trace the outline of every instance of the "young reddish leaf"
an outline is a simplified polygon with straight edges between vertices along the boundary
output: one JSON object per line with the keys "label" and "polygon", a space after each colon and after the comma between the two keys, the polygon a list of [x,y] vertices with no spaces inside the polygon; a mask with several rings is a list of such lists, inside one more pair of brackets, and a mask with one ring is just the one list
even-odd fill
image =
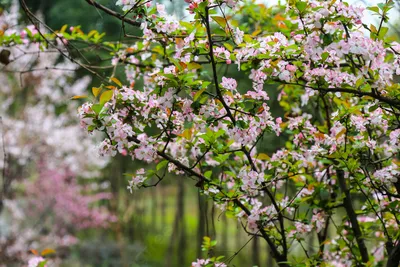
{"label": "young reddish leaf", "polygon": [[175,41],[176,45],[183,47],[184,44],[184,40],[181,38],[175,38]]}
{"label": "young reddish leaf", "polygon": [[126,50],[125,49],[126,53],[130,54],[134,52],[135,51],[134,48],[130,47],[129,46]]}
{"label": "young reddish leaf", "polygon": [[178,136],[180,136],[188,140],[190,140],[192,136],[193,130],[193,128],[189,128],[191,129],[186,129],[181,133],[183,134],[178,134]]}
{"label": "young reddish leaf", "polygon": [[278,14],[274,16],[274,20],[277,21],[284,21],[285,20],[285,16],[284,18],[281,14]]}
{"label": "young reddish leaf", "polygon": [[258,35],[258,34],[262,32],[263,31],[259,28],[257,28],[252,34],[251,32],[251,36],[253,36],[253,37]]}
{"label": "young reddish leaf", "polygon": [[180,67],[181,65],[181,70],[183,70],[187,68],[188,67],[186,63],[183,62],[179,62]]}
{"label": "young reddish leaf", "polygon": [[73,96],[71,99],[75,100],[78,99],[83,99],[89,97],[86,95],[75,95],[77,96]]}
{"label": "young reddish leaf", "polygon": [[41,256],[45,256],[50,254],[54,254],[57,252],[53,249],[47,248],[45,249],[41,252]]}
{"label": "young reddish leaf", "polygon": [[345,135],[346,129],[347,128],[343,128],[340,132],[336,134],[336,139],[340,138],[344,133]]}
{"label": "young reddish leaf", "polygon": [[39,256],[39,255],[38,251],[34,249],[30,249],[30,252],[35,255],[38,256]]}

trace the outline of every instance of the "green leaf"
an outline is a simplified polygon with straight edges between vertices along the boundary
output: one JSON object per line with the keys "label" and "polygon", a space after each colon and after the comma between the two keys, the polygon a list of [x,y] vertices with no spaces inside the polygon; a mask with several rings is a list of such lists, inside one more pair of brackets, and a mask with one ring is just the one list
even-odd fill
{"label": "green leaf", "polygon": [[328,45],[332,43],[333,42],[333,38],[331,34],[325,34],[323,37],[323,41],[325,45]]}
{"label": "green leaf", "polygon": [[379,106],[380,105],[374,105],[370,107],[369,107],[368,111],[371,112],[375,111]]}
{"label": "green leaf", "polygon": [[91,132],[95,130],[96,128],[96,126],[94,125],[89,125],[88,128],[88,132]]}
{"label": "green leaf", "polygon": [[307,7],[307,2],[299,1],[297,1],[295,5],[296,5],[296,7],[300,12],[301,14]]}
{"label": "green leaf", "polygon": [[376,6],[372,6],[374,7],[368,7],[367,9],[372,11],[376,13],[379,13],[379,8]]}
{"label": "green leaf", "polygon": [[203,67],[199,64],[194,62],[190,62],[187,67],[188,67],[189,70],[197,69],[201,69]]}
{"label": "green leaf", "polygon": [[195,94],[193,99],[195,100],[193,101],[197,101],[197,100],[201,95],[207,88],[208,87],[205,87],[196,92],[196,94]]}
{"label": "green leaf", "polygon": [[210,179],[212,174],[212,170],[208,170],[210,171],[206,171],[204,174],[205,177],[209,179]]}
{"label": "green leaf", "polygon": [[215,158],[216,161],[220,163],[224,163],[229,157],[231,155],[227,154],[221,154],[216,157]]}
{"label": "green leaf", "polygon": [[97,33],[99,33],[95,30],[91,30],[88,34],[88,36],[89,38],[96,34]]}
{"label": "green leaf", "polygon": [[290,45],[284,48],[286,51],[291,50],[295,50],[295,51],[299,49],[299,46],[297,44],[294,44]]}
{"label": "green leaf", "polygon": [[100,97],[100,104],[103,105],[107,102],[112,99],[113,93],[114,93],[113,90],[108,90],[104,92],[103,92]]}
{"label": "green leaf", "polygon": [[246,122],[242,120],[239,120],[236,122],[238,127],[242,129],[246,129],[248,126]]}
{"label": "green leaf", "polygon": [[68,25],[66,23],[65,26],[64,24],[60,30],[60,33],[64,33],[66,30]]}
{"label": "green leaf", "polygon": [[363,91],[367,91],[367,92],[371,91],[371,85],[368,83],[364,83],[361,88]]}
{"label": "green leaf", "polygon": [[323,61],[324,61],[328,58],[329,54],[328,52],[324,52],[321,54],[322,60]]}
{"label": "green leaf", "polygon": [[180,25],[188,29],[193,29],[193,24],[185,21],[179,21]]}
{"label": "green leaf", "polygon": [[218,16],[212,16],[211,18],[215,21],[223,28],[227,27],[226,26],[226,19],[222,17]]}
{"label": "green leaf", "polygon": [[203,88],[207,88],[209,84],[210,86],[211,82],[207,81],[203,81],[202,84],[201,88],[202,87]]}
{"label": "green leaf", "polygon": [[357,88],[361,86],[364,82],[364,78],[361,78],[357,80],[355,85],[356,85]]}
{"label": "green leaf", "polygon": [[206,251],[210,249],[211,243],[211,238],[207,236],[205,236],[203,237],[202,250],[205,251]]}
{"label": "green leaf", "polygon": [[380,31],[379,32],[378,38],[379,40],[383,40],[385,36],[389,29],[388,27],[381,27]]}
{"label": "green leaf", "polygon": [[234,178],[236,178],[236,174],[230,171],[224,171],[224,173]]}
{"label": "green leaf", "polygon": [[92,108],[92,109],[96,114],[100,114],[101,111],[103,107],[103,105],[99,104],[93,104],[91,108]]}
{"label": "green leaf", "polygon": [[386,4],[384,3],[380,3],[376,5],[380,8],[378,9],[381,9],[383,12],[385,9]]}
{"label": "green leaf", "polygon": [[157,164],[156,169],[157,171],[163,168],[168,165],[169,161],[168,160],[165,160],[161,161],[161,162]]}
{"label": "green leaf", "polygon": [[359,166],[359,164],[357,160],[353,158],[350,158],[349,160],[348,158],[347,165],[350,172],[354,172]]}
{"label": "green leaf", "polygon": [[245,42],[249,43],[253,41],[253,39],[251,35],[247,34],[245,34],[243,38]]}
{"label": "green leaf", "polygon": [[228,51],[232,52],[233,50],[233,46],[232,45],[228,43],[225,43],[223,44]]}

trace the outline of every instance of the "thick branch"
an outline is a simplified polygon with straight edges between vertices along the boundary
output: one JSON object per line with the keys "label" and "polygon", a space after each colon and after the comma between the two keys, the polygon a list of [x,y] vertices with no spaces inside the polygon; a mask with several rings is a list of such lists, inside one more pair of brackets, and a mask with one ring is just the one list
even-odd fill
{"label": "thick branch", "polygon": [[209,18],[208,8],[206,8],[206,12],[205,16],[204,21],[206,27],[208,39],[209,47],[209,54],[211,62],[213,73],[213,77],[216,89],[216,91],[218,98],[222,104],[233,124],[237,123],[236,122],[236,121],[230,110],[229,106],[226,104],[220,89],[218,79],[216,65],[213,48],[213,43],[210,25]]}
{"label": "thick branch", "polygon": [[398,267],[400,264],[400,242],[398,242],[396,246],[392,249],[387,262],[386,267]]}
{"label": "thick branch", "polygon": [[123,15],[108,8],[100,4],[93,0],[85,0],[88,4],[93,6],[103,11],[108,14],[117,18],[124,22],[134,26],[140,27],[141,23],[132,19],[128,18],[127,18]]}
{"label": "thick branch", "polygon": [[357,218],[357,216],[352,205],[352,200],[350,192],[351,191],[347,188],[343,170],[337,170],[336,172],[340,187],[345,196],[343,203],[351,224],[351,227],[353,231],[358,245],[362,260],[363,263],[367,263],[369,260],[368,251],[364,241],[360,227]]}
{"label": "thick branch", "polygon": [[391,105],[399,109],[400,109],[400,100],[386,97],[379,95],[374,92],[366,92],[358,91],[353,89],[336,87],[334,88],[320,88],[298,83],[283,83],[285,84],[302,86],[303,87],[307,87],[317,91],[326,93],[328,92],[337,93],[335,92],[344,93],[348,93],[359,96],[363,97],[364,96],[368,96],[380,101],[381,102]]}

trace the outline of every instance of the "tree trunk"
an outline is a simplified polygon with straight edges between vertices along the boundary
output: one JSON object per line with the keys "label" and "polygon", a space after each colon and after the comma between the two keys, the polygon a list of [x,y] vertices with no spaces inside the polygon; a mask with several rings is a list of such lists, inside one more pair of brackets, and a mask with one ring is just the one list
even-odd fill
{"label": "tree trunk", "polygon": [[[163,228],[166,224],[166,197],[162,197],[161,200],[161,224]],[[167,195],[167,192],[164,192],[169,188],[163,187],[161,187],[160,193],[162,196]]]}
{"label": "tree trunk", "polygon": [[205,203],[204,196],[201,195],[200,191],[198,191],[198,216],[197,235],[197,258],[201,258],[202,256],[201,243],[202,245],[203,238],[205,235]]}
{"label": "tree trunk", "polygon": [[177,255],[178,266],[185,266],[186,244],[186,231],[184,205],[184,193],[185,189],[184,184],[182,181],[179,183],[178,200],[179,224],[179,239]]}
{"label": "tree trunk", "polygon": [[[166,266],[170,267],[175,266],[184,266],[185,256],[185,248],[186,250],[185,241],[185,226],[183,222],[184,210],[184,185],[181,180],[178,184],[178,191],[176,209],[175,219],[173,229],[170,240],[169,246],[167,252],[167,257]],[[178,242],[178,248],[176,256],[177,261],[177,265],[173,264],[173,258],[174,252],[173,254],[176,239]]]}
{"label": "tree trunk", "polygon": [[257,236],[255,236],[252,243],[252,266],[256,266],[260,267],[259,251],[259,241]]}
{"label": "tree trunk", "polygon": [[396,267],[400,266],[400,244],[399,244],[394,248],[392,249],[388,259],[386,267]]}
{"label": "tree trunk", "polygon": [[157,187],[151,189],[151,220],[154,232],[155,231],[157,231],[157,207]]}
{"label": "tree trunk", "polygon": [[222,243],[224,250],[225,251],[229,251],[228,236],[228,221],[226,216],[225,214],[223,215],[222,216],[223,229],[222,232]]}

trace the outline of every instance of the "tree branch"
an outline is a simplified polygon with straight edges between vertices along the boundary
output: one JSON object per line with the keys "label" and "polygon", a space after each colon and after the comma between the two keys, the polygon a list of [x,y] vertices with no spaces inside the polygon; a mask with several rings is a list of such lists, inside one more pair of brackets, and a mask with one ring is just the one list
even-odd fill
{"label": "tree branch", "polygon": [[140,27],[141,23],[132,19],[127,18],[123,15],[108,8],[100,4],[93,0],[85,0],[88,4],[93,6],[103,11],[108,14],[117,18],[126,23],[131,24],[129,25]]}

